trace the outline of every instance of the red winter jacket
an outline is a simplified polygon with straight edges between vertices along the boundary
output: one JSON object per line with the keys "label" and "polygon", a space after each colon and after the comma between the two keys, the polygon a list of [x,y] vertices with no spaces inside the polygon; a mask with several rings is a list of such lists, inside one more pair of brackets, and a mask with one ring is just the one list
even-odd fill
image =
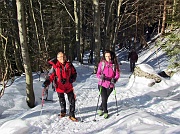
{"label": "red winter jacket", "polygon": [[[53,60],[48,61],[50,62],[48,63],[52,65],[51,71],[50,69],[49,73],[49,77],[45,80],[49,81],[48,84],[49,85],[54,79],[56,91],[60,93],[68,93],[73,90],[73,86],[72,84],[76,79],[77,75],[76,70],[71,62],[67,62],[66,60],[65,64],[60,63],[57,59]],[[62,82],[64,79],[64,83]]]}

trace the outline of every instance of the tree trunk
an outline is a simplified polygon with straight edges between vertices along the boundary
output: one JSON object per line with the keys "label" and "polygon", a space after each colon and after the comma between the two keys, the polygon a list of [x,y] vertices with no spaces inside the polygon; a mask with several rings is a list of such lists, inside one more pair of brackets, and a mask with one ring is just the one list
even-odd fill
{"label": "tree trunk", "polygon": [[104,22],[104,31],[103,29],[104,33],[103,40],[104,47],[103,45],[103,50],[106,49],[110,49],[110,43],[111,45],[110,38],[111,34],[110,33],[112,24],[109,23],[113,20],[111,20],[112,10],[111,8],[114,0],[113,1],[107,0],[105,2],[105,11],[104,15],[105,13]]}
{"label": "tree trunk", "polygon": [[165,30],[166,16],[166,6],[167,0],[164,0],[164,4],[163,15],[162,24],[161,31],[161,35],[164,35],[165,34]]}
{"label": "tree trunk", "polygon": [[35,63],[33,67],[35,66],[36,70],[35,68],[36,71],[40,71],[39,67],[40,65],[39,66],[41,55],[40,57],[41,50],[41,46],[39,36],[38,29],[37,25],[38,25],[36,20],[33,8],[33,5],[32,0],[29,0],[29,10],[31,11],[29,11],[31,18],[30,20],[32,23],[33,28],[35,32],[34,34],[35,36],[34,35],[35,40],[35,44],[36,42],[38,46],[37,52],[38,52],[36,55],[36,60],[33,62]]}
{"label": "tree trunk", "polygon": [[[37,43],[39,52],[41,51],[41,47],[40,43],[39,38],[38,30],[36,21],[33,9],[32,0],[29,0],[29,5],[31,6],[29,6],[31,17],[32,15],[32,20],[30,21],[34,24],[32,25],[35,31],[35,35],[36,43]],[[38,56],[38,61],[39,59],[39,54]]]}
{"label": "tree trunk", "polygon": [[113,44],[114,35],[115,31],[116,20],[117,18],[116,13],[117,15],[116,11],[117,9],[116,8],[116,4],[114,1],[111,6],[111,11],[112,9],[110,16],[111,14],[111,18],[110,29],[109,27],[110,31],[110,37],[109,42],[110,42],[109,46],[110,50],[115,51],[115,44]]}
{"label": "tree trunk", "polygon": [[44,44],[46,52],[48,51],[47,43],[46,40],[45,31],[43,18],[42,11],[42,5],[40,0],[38,0],[38,2],[40,6],[40,11],[41,23],[43,36]]}
{"label": "tree trunk", "polygon": [[18,28],[18,24],[16,20],[17,18],[17,11],[16,4],[16,0],[13,0],[12,3],[13,8],[15,12],[13,12],[13,18],[14,18],[13,20],[14,30],[12,30],[16,32],[13,32],[15,38],[13,42],[14,48],[15,60],[16,66],[18,70],[18,72],[24,72],[24,69],[22,63],[22,57],[20,53],[21,53],[20,47],[19,34],[18,36],[19,31]]}
{"label": "tree trunk", "polygon": [[114,34],[113,43],[114,45],[116,42],[116,40],[118,32],[120,25],[120,13],[121,5],[123,0],[119,0],[118,2],[117,13],[116,19],[115,30]]}
{"label": "tree trunk", "polygon": [[75,29],[76,33],[75,31],[76,35],[76,50],[77,60],[80,61],[80,46],[79,31],[79,22],[78,11],[77,13],[78,9],[78,0],[74,0],[74,10],[75,24]]}
{"label": "tree trunk", "polygon": [[84,46],[82,32],[83,32],[82,29],[82,2],[83,1],[79,0],[79,33],[80,47],[80,60],[81,64],[83,64],[83,60],[84,50]]}
{"label": "tree trunk", "polygon": [[95,65],[96,65],[94,70],[94,74],[97,70],[97,66],[100,60],[100,49],[101,45],[100,30],[100,17],[99,4],[99,0],[93,0],[94,12],[94,33],[95,47]]}
{"label": "tree trunk", "polygon": [[35,106],[35,98],[33,88],[33,80],[32,75],[31,66],[29,58],[28,48],[27,44],[26,33],[26,29],[25,16],[24,5],[25,1],[23,0],[18,0],[16,1],[17,9],[17,14],[18,18],[17,19],[19,23],[18,24],[19,30],[19,34],[21,47],[22,55],[24,66],[25,73],[26,77],[26,90],[27,96],[26,100],[29,107],[32,108]]}
{"label": "tree trunk", "polygon": [[172,31],[173,27],[175,16],[176,10],[177,0],[174,0],[173,3],[173,7],[172,16],[172,20],[171,29]]}

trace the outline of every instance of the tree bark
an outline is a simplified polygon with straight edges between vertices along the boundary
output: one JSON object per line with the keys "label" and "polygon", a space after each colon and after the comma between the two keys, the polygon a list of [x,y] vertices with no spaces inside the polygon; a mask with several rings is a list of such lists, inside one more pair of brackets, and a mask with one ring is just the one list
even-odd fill
{"label": "tree bark", "polygon": [[118,32],[120,25],[120,15],[121,5],[123,0],[119,0],[118,2],[117,13],[116,19],[115,30],[114,34],[113,43],[114,45],[116,42],[116,40]]}
{"label": "tree bark", "polygon": [[15,26],[13,31],[16,31],[14,32],[13,33],[15,38],[13,42],[14,48],[15,60],[16,66],[18,70],[18,72],[22,72],[20,73],[24,72],[24,69],[22,63],[22,57],[20,53],[21,53],[20,45],[19,36],[18,24],[16,20],[17,18],[17,11],[16,4],[16,0],[12,0],[12,4],[13,8],[15,11],[14,13],[13,11],[13,19],[14,17],[13,21],[13,25]]}
{"label": "tree bark", "polygon": [[104,31],[103,29],[104,33],[104,37],[103,42],[104,40],[103,45],[103,50],[106,49],[110,49],[111,43],[110,39],[111,37],[111,33],[113,32],[109,32],[113,29],[111,29],[112,23],[112,17],[111,19],[112,15],[112,4],[114,3],[113,1],[115,0],[109,1],[111,0],[106,0],[105,3],[105,11],[104,15],[105,13],[104,20]]}
{"label": "tree bark", "polygon": [[82,2],[83,1],[79,0],[79,34],[80,48],[80,61],[82,65],[83,63],[84,48],[83,38],[82,31],[83,33],[82,28]]}
{"label": "tree bark", "polygon": [[80,45],[79,30],[79,24],[78,9],[78,0],[74,0],[74,12],[75,22],[75,26],[76,40],[75,39],[76,45],[76,50],[77,60],[80,61]]}
{"label": "tree bark", "polygon": [[16,1],[17,9],[17,14],[18,18],[17,19],[19,23],[18,24],[19,29],[19,33],[21,48],[22,55],[24,68],[25,69],[26,81],[26,90],[27,96],[26,100],[29,107],[32,108],[35,106],[35,98],[33,88],[33,81],[31,67],[29,56],[27,43],[26,34],[26,27],[25,16],[24,5],[25,1],[23,0],[18,0]]}
{"label": "tree bark", "polygon": [[161,35],[164,35],[165,34],[165,30],[166,16],[166,9],[167,7],[166,6],[167,0],[164,0],[164,4],[163,15],[162,22]]}
{"label": "tree bark", "polygon": [[177,4],[177,0],[174,0],[173,3],[173,9],[172,14],[172,18],[171,31],[173,28],[174,22],[176,10],[177,9],[176,6]]}
{"label": "tree bark", "polygon": [[93,0],[94,12],[94,33],[95,47],[95,67],[94,74],[97,70],[97,66],[100,60],[100,52],[101,44],[100,29],[100,17],[99,4],[99,0]]}

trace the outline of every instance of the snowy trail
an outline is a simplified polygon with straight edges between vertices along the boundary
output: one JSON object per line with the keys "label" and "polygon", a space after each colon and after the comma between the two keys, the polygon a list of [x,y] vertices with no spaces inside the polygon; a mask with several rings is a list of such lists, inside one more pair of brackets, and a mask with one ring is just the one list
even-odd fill
{"label": "snowy trail", "polygon": [[[69,134],[76,133],[82,134],[89,133],[96,133],[100,132],[103,128],[105,129],[113,126],[117,123],[120,123],[123,127],[127,125],[134,127],[142,123],[146,124],[147,123],[157,124],[161,126],[166,126],[171,125],[165,120],[167,119],[160,116],[155,116],[153,112],[148,112],[148,109],[146,107],[142,107],[137,98],[133,98],[139,96],[138,92],[136,92],[129,90],[127,84],[129,80],[130,72],[125,72],[121,74],[121,78],[116,86],[118,109],[118,117],[117,114],[117,108],[115,102],[114,94],[113,92],[109,98],[108,106],[110,118],[106,120],[102,117],[96,116],[96,122],[93,121],[95,116],[95,112],[98,98],[99,92],[97,88],[97,84],[98,80],[97,81],[96,75],[92,75],[84,81],[81,85],[75,84],[76,86],[74,87],[77,99],[76,106],[76,117],[77,117],[84,122],[71,122],[66,118],[58,119],[57,115],[59,111],[58,106],[59,108],[59,102],[53,103],[46,103],[44,107],[43,114],[40,118],[41,118],[42,122],[36,121],[30,125],[38,126],[44,130],[38,130],[43,132],[41,133],[54,134],[58,134],[60,129],[62,134],[69,133]],[[128,120],[134,120],[131,124],[124,123]],[[127,64],[123,64],[126,66],[121,65],[121,69],[126,68],[127,71]],[[173,121],[172,124],[177,124],[178,122]],[[28,115],[23,118],[28,120]],[[143,96],[149,99],[152,99],[148,96]],[[33,129],[32,133],[37,133],[37,130],[35,132]],[[34,115],[36,113],[30,113]],[[30,114],[29,117],[33,117]],[[68,101],[67,104],[68,106]]]}
{"label": "snowy trail", "polygon": [[[124,134],[148,133],[163,134],[179,133],[180,119],[180,106],[179,101],[180,81],[171,81],[164,79],[161,83],[157,83],[152,87],[148,87],[147,84],[149,80],[142,78],[138,78],[130,77],[131,73],[129,70],[129,62],[125,61],[122,61],[120,78],[116,85],[116,94],[118,107],[116,106],[116,102],[114,93],[113,91],[108,100],[108,108],[110,117],[107,119],[96,115],[96,121],[94,121],[96,108],[98,100],[99,92],[97,86],[98,79],[97,79],[95,74],[92,74],[93,70],[93,66],[81,65],[78,63],[74,64],[77,70],[78,74],[77,80],[74,84],[74,91],[76,95],[76,116],[80,121],[78,122],[73,122],[66,118],[59,119],[57,115],[60,111],[60,108],[57,93],[52,90],[50,85],[49,92],[49,98],[56,101],[52,103],[47,101],[41,108],[41,86],[44,79],[42,74],[40,81],[36,73],[33,77],[34,79],[34,89],[36,97],[36,106],[31,109],[28,108],[25,102],[26,93],[24,87],[25,87],[24,76],[21,77],[15,81],[14,85],[10,86],[15,90],[7,90],[4,99],[5,101],[0,100],[1,108],[3,113],[1,116],[0,124],[3,128],[7,128],[13,124],[14,122],[8,124],[9,121],[15,121],[20,124],[24,123],[27,126],[21,126],[26,130],[28,127],[28,134],[72,134],[76,133],[81,134],[105,134],[103,133],[112,134],[110,133],[117,134],[121,133]],[[19,134],[19,132],[16,125],[16,127],[13,134]],[[172,79],[178,80],[179,76],[178,75]],[[5,97],[12,93],[12,95],[7,98]],[[68,100],[67,102],[67,111],[68,113]],[[118,117],[117,114],[117,108],[118,108]],[[42,109],[42,116],[40,114]],[[65,94],[66,99],[67,101],[67,96]],[[6,132],[1,134],[7,134]],[[2,124],[6,122],[7,124]],[[82,118],[83,122],[81,122]]]}
{"label": "snowy trail", "polygon": [[[107,126],[112,125],[120,120],[124,118],[126,118],[132,114],[135,114],[134,110],[128,109],[125,105],[121,106],[118,104],[119,116],[117,116],[117,108],[115,102],[114,93],[110,96],[108,106],[109,104],[109,112],[110,118],[106,120],[105,121],[103,117],[98,117],[100,116],[96,115],[96,122],[93,121],[95,116],[95,111],[96,109],[99,92],[97,88],[97,83],[98,81],[95,74],[87,78],[84,83],[80,85],[76,84],[74,88],[75,90],[77,100],[76,105],[76,115],[78,118],[83,120],[83,122],[79,122],[77,123],[71,122],[66,118],[58,119],[57,115],[59,111],[59,102],[53,103],[47,103],[45,102],[43,109],[43,115],[39,117],[41,118],[42,122],[35,121],[30,125],[34,126],[38,126],[44,130],[38,130],[48,134],[52,133],[54,134],[59,133],[58,127],[59,128],[61,128],[61,133],[69,131],[69,133],[73,133],[76,132],[81,133],[85,133],[89,131],[88,133],[94,133],[99,131],[101,130],[98,130],[100,124],[99,123],[103,124],[103,126]],[[121,86],[122,82],[124,86],[128,81],[126,80],[129,80],[126,76],[130,75],[130,73],[125,75],[121,74],[121,78],[122,77],[119,81],[120,84],[117,84],[117,97],[118,103],[122,103],[121,102],[121,95],[122,91],[118,88],[123,86]],[[34,115],[35,118],[40,112],[40,106],[37,106],[35,109],[25,113],[21,118],[22,119],[27,121],[28,123],[29,117],[31,117],[31,121]],[[32,128],[32,133],[37,133],[37,130],[35,132]],[[106,123],[107,121],[111,123]],[[57,99],[57,96],[56,98],[53,99]],[[67,104],[68,106],[68,101]]]}

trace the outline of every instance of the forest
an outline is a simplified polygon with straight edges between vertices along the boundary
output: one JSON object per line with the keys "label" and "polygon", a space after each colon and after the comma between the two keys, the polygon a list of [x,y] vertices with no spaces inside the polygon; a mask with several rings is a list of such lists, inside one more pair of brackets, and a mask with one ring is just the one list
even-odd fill
{"label": "forest", "polygon": [[[129,50],[133,48],[140,50],[148,47],[148,42],[153,41],[152,37],[158,35],[162,37],[170,34],[175,30],[179,28],[179,21],[180,17],[179,14],[180,0],[89,0],[85,1],[81,0],[0,0],[0,75],[0,81],[4,81],[2,83],[1,97],[3,94],[4,90],[9,84],[7,80],[11,79],[12,83],[13,81],[12,77],[16,74],[26,73],[26,84],[27,100],[29,107],[34,107],[34,100],[32,72],[44,71],[49,69],[48,60],[54,58],[59,51],[63,51],[67,56],[69,61],[75,60],[83,64],[83,56],[86,51],[90,52],[89,59],[89,63],[96,66],[100,59],[100,51],[107,49],[114,51],[117,44],[119,48],[125,48]],[[173,36],[170,36],[172,40],[177,37]],[[180,50],[178,49],[176,55]]]}

